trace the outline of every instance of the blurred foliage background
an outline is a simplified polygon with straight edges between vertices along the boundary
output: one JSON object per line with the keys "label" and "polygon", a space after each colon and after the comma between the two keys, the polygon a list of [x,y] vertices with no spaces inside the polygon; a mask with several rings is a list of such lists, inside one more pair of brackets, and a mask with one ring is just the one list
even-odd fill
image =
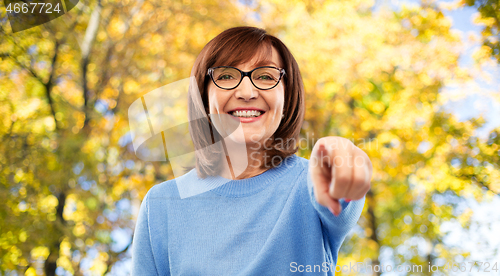
{"label": "blurred foliage background", "polygon": [[[418,6],[405,7],[400,10],[380,9],[374,12],[374,0],[333,1],[300,0],[278,1],[137,0],[83,0],[68,14],[40,26],[16,33],[11,32],[5,7],[0,6],[0,230],[0,275],[122,275],[127,273],[127,263],[138,206],[150,187],[173,177],[169,162],[143,162],[135,156],[129,133],[127,111],[132,102],[156,88],[188,77],[195,58],[205,44],[224,29],[240,25],[252,25],[262,27],[282,39],[295,55],[301,69],[307,94],[306,117],[302,132],[304,138],[312,140],[331,135],[347,137],[369,154],[375,169],[372,185],[358,226],[341,248],[338,265],[365,261],[380,265],[381,251],[390,250],[394,265],[416,264],[423,265],[468,259],[469,252],[443,241],[445,234],[439,227],[446,221],[458,221],[465,230],[469,227],[472,210],[459,204],[469,197],[481,202],[497,197],[500,191],[500,129],[493,129],[485,140],[474,133],[486,122],[482,116],[462,121],[442,107],[451,96],[440,92],[449,84],[460,85],[472,80],[470,69],[459,66],[463,43],[436,2],[424,1]],[[499,1],[464,0],[451,3],[452,8],[474,6],[481,15],[476,19],[484,26],[482,34],[483,46],[473,55],[477,65],[493,57],[500,62]],[[309,143],[297,154],[307,158],[314,143]]]}

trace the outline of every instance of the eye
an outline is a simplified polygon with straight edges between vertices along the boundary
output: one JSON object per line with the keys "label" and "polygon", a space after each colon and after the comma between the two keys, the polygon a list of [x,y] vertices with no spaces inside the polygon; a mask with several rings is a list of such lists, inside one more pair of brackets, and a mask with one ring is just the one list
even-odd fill
{"label": "eye", "polygon": [[270,75],[261,75],[256,78],[258,80],[264,80],[266,81],[271,80],[275,80],[273,79],[275,78]]}
{"label": "eye", "polygon": [[228,80],[233,79],[233,76],[229,74],[222,74],[218,76],[217,80]]}

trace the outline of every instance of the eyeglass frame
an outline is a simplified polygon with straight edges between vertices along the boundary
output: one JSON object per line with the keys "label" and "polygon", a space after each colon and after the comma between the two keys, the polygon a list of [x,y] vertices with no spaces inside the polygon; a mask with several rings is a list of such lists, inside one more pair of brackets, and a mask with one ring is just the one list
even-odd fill
{"label": "eyeglass frame", "polygon": [[[213,83],[219,88],[225,90],[231,90],[237,88],[241,83],[244,77],[247,76],[250,80],[253,86],[258,89],[261,90],[269,90],[275,88],[280,82],[283,77],[286,73],[285,69],[279,68],[272,66],[263,66],[252,69],[254,70],[248,71],[243,71],[235,67],[229,66],[220,66],[216,67],[212,67],[208,69],[207,75],[209,75]],[[280,72],[280,76],[276,84],[272,87],[263,89],[256,86],[251,77],[251,74],[256,70],[262,68],[272,68],[276,69]],[[231,88],[224,88],[219,86],[214,79],[213,74],[214,70],[218,68],[231,68],[235,69],[240,72],[241,76],[240,80],[237,85]]]}

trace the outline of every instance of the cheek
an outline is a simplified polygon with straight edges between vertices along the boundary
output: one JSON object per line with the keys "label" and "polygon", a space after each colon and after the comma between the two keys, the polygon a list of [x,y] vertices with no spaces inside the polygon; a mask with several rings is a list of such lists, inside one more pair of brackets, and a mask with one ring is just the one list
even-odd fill
{"label": "cheek", "polygon": [[214,98],[214,93],[211,91],[209,91],[208,95],[208,99],[209,113],[213,113],[214,109],[214,100],[216,100],[215,96]]}
{"label": "cheek", "polygon": [[283,110],[284,104],[284,95],[283,91],[281,91],[269,97],[268,102],[269,103],[271,108],[276,109],[277,112],[281,111],[282,108]]}
{"label": "cheek", "polygon": [[225,104],[228,100],[226,96],[222,93],[213,88],[209,90],[208,97],[209,109],[210,113],[223,113],[224,108]]}
{"label": "cheek", "polygon": [[278,101],[279,101],[281,109],[282,108],[284,107],[284,100],[285,102],[284,97],[284,93],[281,93]]}

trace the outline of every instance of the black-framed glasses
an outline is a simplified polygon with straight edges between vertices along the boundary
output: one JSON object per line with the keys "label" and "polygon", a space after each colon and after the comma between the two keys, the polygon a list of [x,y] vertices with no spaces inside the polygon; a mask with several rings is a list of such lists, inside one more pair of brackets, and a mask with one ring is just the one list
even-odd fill
{"label": "black-framed glasses", "polygon": [[261,90],[268,90],[276,87],[284,75],[286,74],[284,69],[271,66],[266,66],[258,67],[248,72],[244,72],[235,67],[225,66],[220,66],[218,67],[213,67],[208,69],[208,74],[216,86],[222,89],[229,90],[235,89],[241,82],[244,77],[248,76],[254,86]]}

